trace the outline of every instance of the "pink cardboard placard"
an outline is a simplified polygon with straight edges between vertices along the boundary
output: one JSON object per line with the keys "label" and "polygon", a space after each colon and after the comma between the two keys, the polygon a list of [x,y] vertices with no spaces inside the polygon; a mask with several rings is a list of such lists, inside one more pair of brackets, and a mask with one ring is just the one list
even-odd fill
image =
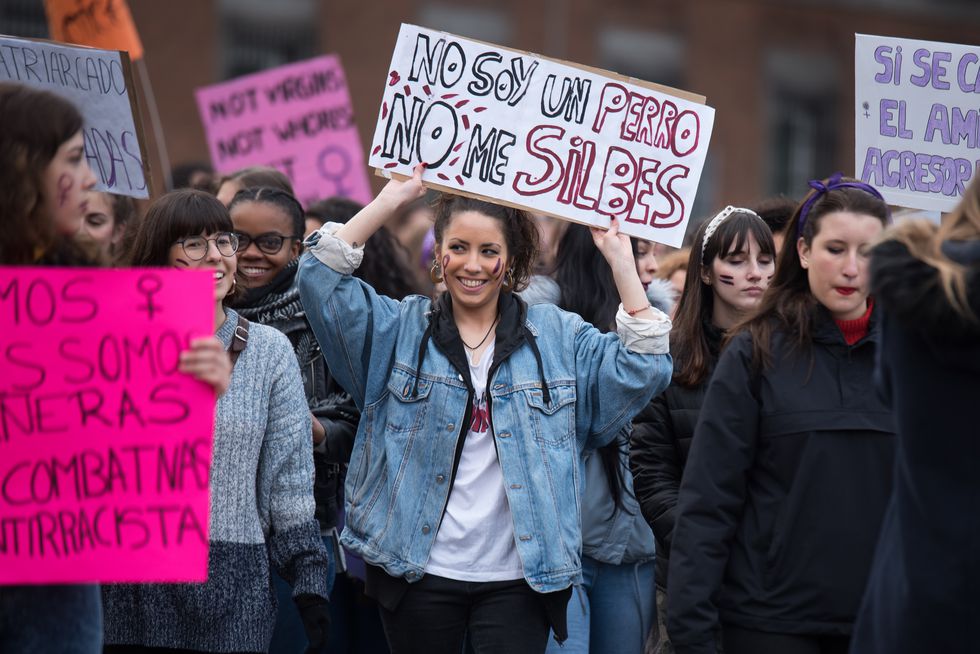
{"label": "pink cardboard placard", "polygon": [[336,55],[326,55],[260,72],[196,90],[195,94],[215,169],[221,173],[229,173],[248,166],[262,165],[276,167],[290,178],[297,196],[305,206],[316,200],[340,195],[365,204],[372,199],[361,143],[357,130],[346,80],[340,60]]}
{"label": "pink cardboard placard", "polygon": [[214,287],[211,271],[65,269],[0,267],[0,580],[0,584],[204,581],[207,576],[209,477],[216,398],[211,387],[177,371],[179,354],[192,338],[213,335]]}

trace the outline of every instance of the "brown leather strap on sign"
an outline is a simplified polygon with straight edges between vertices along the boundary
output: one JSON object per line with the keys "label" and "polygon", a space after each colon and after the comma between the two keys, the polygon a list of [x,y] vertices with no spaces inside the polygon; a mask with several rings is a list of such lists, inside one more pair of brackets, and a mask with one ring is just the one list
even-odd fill
{"label": "brown leather strap on sign", "polygon": [[241,353],[245,348],[247,344],[249,329],[249,321],[238,315],[238,320],[231,343],[229,350],[229,354],[233,367],[236,363]]}

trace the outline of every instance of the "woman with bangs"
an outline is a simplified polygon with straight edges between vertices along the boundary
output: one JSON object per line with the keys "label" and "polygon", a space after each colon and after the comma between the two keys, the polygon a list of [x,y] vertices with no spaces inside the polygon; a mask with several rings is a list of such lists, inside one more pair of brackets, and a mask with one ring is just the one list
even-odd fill
{"label": "woman with bangs", "polygon": [[891,485],[895,442],[893,414],[873,390],[873,374],[880,335],[879,317],[869,293],[868,256],[888,219],[888,208],[878,191],[867,184],[838,175],[810,183],[812,189],[796,210],[791,223],[794,234],[783,243],[774,277],[756,313],[734,326],[716,366],[701,408],[679,492],[670,553],[667,622],[671,642],[677,654],[714,654],[719,639],[726,654],[846,654]]}
{"label": "woman with bangs", "polygon": [[226,305],[238,289],[236,253],[240,243],[227,209],[214,197],[202,191],[184,190],[163,195],[151,205],[137,233],[129,259],[130,266],[213,270],[215,294],[214,317],[215,338],[231,357],[233,372],[228,388],[217,400],[209,484],[210,490],[208,575],[205,583],[165,584],[120,584],[103,587],[106,652],[117,654],[164,652],[268,652],[276,615],[271,566],[290,584],[313,652],[325,646],[328,626],[328,559],[314,514],[312,428],[297,361],[287,337],[273,327],[247,321]]}
{"label": "woman with bangs", "polygon": [[725,333],[757,309],[775,271],[775,249],[772,234],[763,220],[751,210],[729,207],[703,223],[697,232],[686,267],[685,285],[676,307],[671,335],[671,347],[675,365],[672,384],[636,417],[630,445],[630,465],[634,478],[634,487],[641,510],[656,538],[657,653],[668,654],[672,651],[666,628],[667,571],[676,516],[678,491],[696,425],[710,377],[718,358]]}

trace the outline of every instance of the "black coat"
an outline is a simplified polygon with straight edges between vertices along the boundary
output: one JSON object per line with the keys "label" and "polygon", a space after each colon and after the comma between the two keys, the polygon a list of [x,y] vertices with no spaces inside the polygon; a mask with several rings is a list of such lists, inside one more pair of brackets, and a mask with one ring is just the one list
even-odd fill
{"label": "black coat", "polygon": [[[692,387],[681,386],[674,382],[662,393],[655,397],[634,420],[630,444],[630,466],[634,481],[634,489],[642,514],[653,530],[656,542],[656,585],[666,590],[669,556],[676,516],[677,498],[693,435],[710,378],[710,374],[702,384]],[[723,331],[706,323],[704,329],[713,358],[712,369],[717,360]]]}
{"label": "black coat", "polygon": [[[872,283],[885,315],[879,371],[883,390],[895,407],[898,430],[898,445],[895,490],[887,512],[860,618],[855,628],[852,652],[859,654],[940,652],[951,654],[979,651],[977,627],[980,622],[980,481],[980,425],[977,408],[980,397],[980,327],[958,316],[943,296],[937,271],[911,256],[904,246],[891,240],[875,248],[872,261]],[[968,266],[968,292],[973,313],[980,316],[980,242],[946,244],[945,253]]]}
{"label": "black coat", "polygon": [[815,308],[812,344],[803,354],[794,349],[784,333],[774,330],[771,346],[772,366],[753,374],[751,338],[746,331],[736,335],[721,355],[705,399],[681,486],[669,568],[668,629],[677,654],[714,652],[714,634],[722,622],[759,631],[798,634],[850,634],[858,608],[891,486],[895,439],[892,414],[871,389],[879,328],[873,311],[869,335],[850,347],[824,307]]}

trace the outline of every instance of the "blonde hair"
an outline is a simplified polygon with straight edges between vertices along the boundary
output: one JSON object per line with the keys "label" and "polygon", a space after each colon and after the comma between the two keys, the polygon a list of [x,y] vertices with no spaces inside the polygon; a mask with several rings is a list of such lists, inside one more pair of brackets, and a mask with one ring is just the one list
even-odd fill
{"label": "blonde hair", "polygon": [[967,189],[961,201],[939,226],[920,220],[908,220],[885,231],[882,240],[894,240],[904,245],[913,256],[937,271],[942,290],[951,307],[964,318],[977,322],[978,317],[969,304],[967,293],[966,267],[947,257],[941,250],[944,241],[967,241],[980,239],[980,176],[976,176]]}

